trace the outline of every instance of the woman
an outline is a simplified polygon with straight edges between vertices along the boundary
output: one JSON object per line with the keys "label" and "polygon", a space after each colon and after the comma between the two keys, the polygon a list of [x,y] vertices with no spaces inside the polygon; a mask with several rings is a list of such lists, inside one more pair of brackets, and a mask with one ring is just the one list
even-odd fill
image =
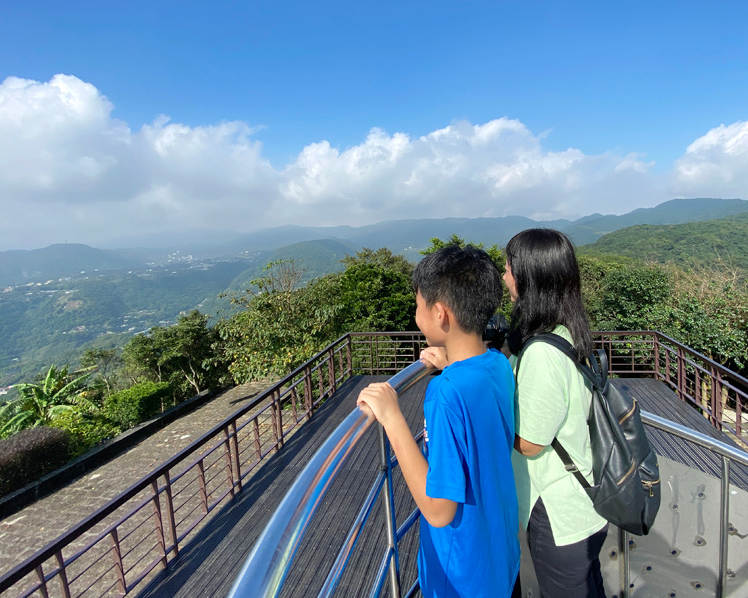
{"label": "woman", "polygon": [[592,392],[571,360],[563,353],[546,343],[533,343],[523,351],[526,341],[536,333],[554,332],[573,344],[580,358],[584,359],[592,350],[592,339],[582,300],[579,269],[571,242],[562,233],[548,229],[528,229],[512,238],[506,248],[506,269],[504,277],[513,306],[509,348],[514,356],[521,356],[521,366],[517,372],[516,433],[513,460],[519,503],[520,519],[526,527],[529,546],[541,593],[544,598],[605,598],[600,568],[599,554],[607,533],[607,522],[596,513],[589,498],[577,480],[566,469],[551,445],[555,437],[588,480],[592,483],[592,461],[586,419]]}

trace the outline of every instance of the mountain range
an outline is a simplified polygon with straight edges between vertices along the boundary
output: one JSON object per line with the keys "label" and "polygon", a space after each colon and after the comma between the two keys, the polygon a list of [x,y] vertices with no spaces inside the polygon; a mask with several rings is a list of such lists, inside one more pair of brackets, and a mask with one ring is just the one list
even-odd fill
{"label": "mountain range", "polygon": [[428,246],[432,237],[447,238],[454,234],[474,242],[503,247],[513,235],[524,229],[538,226],[554,228],[565,232],[577,246],[593,243],[606,234],[636,225],[671,225],[723,218],[748,211],[748,201],[736,199],[695,198],[670,200],[655,207],[638,209],[623,215],[609,215],[593,214],[574,221],[563,220],[537,221],[525,217],[417,219],[388,221],[361,227],[340,226],[330,227],[283,226],[245,234],[226,232],[227,242],[208,244],[199,240],[165,249],[134,248],[122,249],[96,249],[82,244],[60,244],[29,251],[16,250],[0,252],[0,287],[77,276],[84,273],[136,269],[195,260],[214,259],[247,259],[263,251],[271,251],[305,241],[326,240],[329,248],[336,243],[335,253],[341,249],[350,254],[364,247],[374,248],[387,247],[395,253],[401,253],[412,260],[417,260],[420,250]]}
{"label": "mountain range", "polygon": [[224,244],[187,245],[168,249],[98,249],[78,244],[53,245],[39,250],[0,252],[0,387],[33,378],[37,373],[53,364],[75,363],[84,347],[122,347],[132,335],[175,322],[179,315],[195,308],[214,318],[229,316],[237,307],[231,303],[231,296],[244,294],[270,261],[297,260],[303,272],[303,281],[342,269],[341,259],[365,247],[386,247],[416,262],[433,237],[446,239],[455,234],[475,243],[504,246],[515,233],[528,227],[552,226],[568,233],[584,253],[626,255],[634,258],[689,265],[717,260],[748,272],[748,202],[742,200],[692,199],[668,201],[656,207],[619,216],[592,215],[579,220],[538,222],[522,217],[462,219],[433,219],[390,221],[364,227],[284,227],[243,235],[226,234]]}

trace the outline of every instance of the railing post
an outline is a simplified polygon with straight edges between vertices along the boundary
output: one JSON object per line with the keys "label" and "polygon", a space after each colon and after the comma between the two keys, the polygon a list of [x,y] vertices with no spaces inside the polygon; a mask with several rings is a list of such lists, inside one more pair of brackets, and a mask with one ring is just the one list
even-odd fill
{"label": "railing post", "polygon": [[620,573],[620,594],[621,598],[628,598],[630,595],[630,556],[629,533],[624,530],[619,528],[619,533],[618,537],[619,541],[619,555],[621,560],[619,565]]}
{"label": "railing post", "polygon": [[394,504],[394,492],[392,478],[389,442],[382,426],[378,423],[378,431],[380,466],[380,470],[386,474],[385,481],[385,492],[384,492],[386,527],[388,545],[392,552],[392,556],[389,563],[390,595],[394,598],[400,598],[399,559],[397,537],[397,528]]}
{"label": "railing post", "polygon": [[172,489],[169,471],[167,469],[164,473],[165,483],[165,493],[167,505],[167,512],[169,527],[174,549],[174,558],[179,556],[178,538],[174,511]]}
{"label": "railing post", "polygon": [[298,413],[297,408],[298,394],[295,386],[292,386],[290,390],[291,400],[292,413],[294,421],[294,425],[298,423]]}
{"label": "railing post", "polygon": [[312,416],[313,405],[312,388],[313,383],[310,366],[306,366],[304,369],[304,383],[305,403],[305,407],[307,414],[307,419],[310,419]]}
{"label": "railing post", "polygon": [[158,483],[155,479],[151,484],[151,488],[153,493],[153,497],[152,501],[155,521],[155,529],[158,543],[161,553],[161,562],[163,569],[167,569],[167,561],[166,544],[159,496]]}
{"label": "railing post", "polygon": [[728,549],[729,509],[729,500],[730,492],[729,488],[730,468],[730,460],[723,455],[722,460],[723,467],[721,485],[720,524],[720,537],[719,566],[716,593],[716,598],[723,598],[726,589]]}
{"label": "railing post", "polygon": [[348,374],[351,375],[353,374],[352,361],[352,337],[349,335],[346,340],[346,357],[347,363],[346,363]]}
{"label": "railing post", "polygon": [[61,590],[64,598],[71,598],[70,590],[63,556],[61,550],[59,550],[55,553],[55,557],[59,570],[59,574],[58,574],[60,582]]}
{"label": "railing post", "polygon": [[208,514],[208,504],[207,489],[205,477],[205,473],[204,464],[202,460],[197,463],[198,467],[199,486],[201,498],[202,508],[203,514]]}
{"label": "railing post", "polygon": [[230,429],[232,441],[232,447],[236,471],[236,484],[240,492],[242,489],[242,480],[240,463],[239,459],[238,434],[236,421],[235,419],[230,422]]}
{"label": "railing post", "polygon": [[686,387],[685,355],[682,347],[678,347],[677,356],[678,356],[677,373],[677,382],[678,394],[681,400],[685,401],[687,396]]}
{"label": "railing post", "polygon": [[742,402],[740,394],[736,392],[735,400],[736,404],[736,433],[738,438],[742,440]]}
{"label": "railing post", "polygon": [[123,595],[127,593],[127,590],[125,576],[117,530],[116,528],[111,531],[110,536],[112,541],[114,565],[118,578],[119,589]]}
{"label": "railing post", "polygon": [[49,598],[48,590],[47,588],[46,581],[43,570],[42,566],[41,564],[36,567],[36,571],[40,584],[39,590],[43,598]]}
{"label": "railing post", "polygon": [[234,487],[234,480],[232,463],[231,458],[231,449],[230,442],[229,425],[223,428],[224,438],[224,451],[226,466],[227,485],[231,496],[233,498],[235,494]]}
{"label": "railing post", "polygon": [[260,461],[262,453],[261,449],[261,445],[259,425],[257,417],[254,417],[252,421],[253,421],[253,428],[255,439],[255,446],[257,461]]}
{"label": "railing post", "polygon": [[324,385],[324,379],[321,366],[317,368],[318,389],[319,395],[317,400],[322,400],[325,394]]}
{"label": "railing post", "polygon": [[282,446],[282,417],[280,413],[280,407],[276,400],[276,396],[274,392],[271,401],[271,418],[274,441],[273,453],[277,453]]}
{"label": "railing post", "polygon": [[336,380],[334,362],[335,356],[334,351],[331,346],[328,352],[328,374],[329,382],[330,394],[334,394],[336,391]]}
{"label": "railing post", "polygon": [[655,333],[653,336],[654,351],[655,359],[655,379],[660,379],[662,378],[660,370],[660,345],[659,336]]}
{"label": "railing post", "polygon": [[719,430],[723,430],[723,393],[724,391],[721,372],[717,371],[715,376],[716,398],[716,410],[714,414],[716,420],[714,424]]}

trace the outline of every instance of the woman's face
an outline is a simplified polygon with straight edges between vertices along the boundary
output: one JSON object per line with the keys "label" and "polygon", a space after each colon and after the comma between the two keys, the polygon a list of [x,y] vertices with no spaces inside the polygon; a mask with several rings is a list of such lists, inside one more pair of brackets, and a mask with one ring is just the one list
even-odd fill
{"label": "woman's face", "polygon": [[505,272],[503,278],[509,292],[511,303],[515,303],[518,297],[516,286],[516,282],[514,277],[512,273],[511,267],[508,261],[506,261],[505,266]]}

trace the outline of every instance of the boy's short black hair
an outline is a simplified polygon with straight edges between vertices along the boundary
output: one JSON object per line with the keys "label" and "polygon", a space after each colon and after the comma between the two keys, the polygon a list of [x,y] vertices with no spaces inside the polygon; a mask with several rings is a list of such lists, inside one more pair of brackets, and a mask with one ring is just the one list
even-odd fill
{"label": "boy's short black hair", "polygon": [[497,267],[486,252],[471,245],[461,247],[454,245],[441,248],[423,258],[416,266],[412,278],[414,293],[419,292],[429,307],[437,302],[444,303],[453,312],[459,327],[466,332],[482,335],[490,318],[495,312],[500,303],[502,295],[501,275]]}

